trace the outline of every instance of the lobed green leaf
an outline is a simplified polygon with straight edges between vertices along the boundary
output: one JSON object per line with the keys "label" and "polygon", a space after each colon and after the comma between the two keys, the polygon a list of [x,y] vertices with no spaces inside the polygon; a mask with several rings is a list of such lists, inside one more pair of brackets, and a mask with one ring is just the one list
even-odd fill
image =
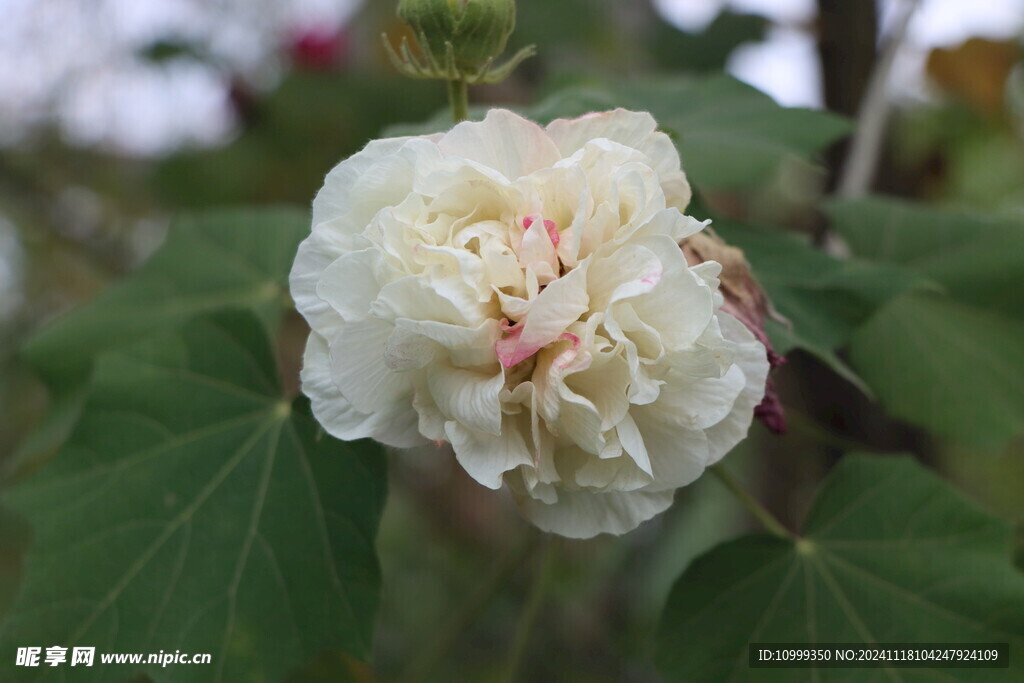
{"label": "lobed green leaf", "polygon": [[54,321],[29,341],[22,351],[35,368],[51,379],[79,372],[99,353],[175,328],[199,313],[242,307],[254,311],[272,328],[284,306],[291,304],[287,294],[287,277],[299,242],[309,233],[308,212],[287,208],[272,209],[212,211],[180,218],[172,226],[165,244],[140,269],[83,306]]}
{"label": "lobed green leaf", "polygon": [[[588,85],[563,88],[534,106],[520,109],[520,113],[544,125],[555,118],[568,118],[617,107],[650,112],[664,131],[672,135],[681,156],[683,168],[690,180],[700,187],[731,188],[751,186],[769,177],[785,159],[808,159],[828,145],[849,133],[851,124],[845,119],[830,113],[778,106],[771,97],[731,77],[715,76],[698,78],[662,78],[632,84]],[[450,129],[450,113],[440,112],[428,121],[391,127],[385,133],[392,136],[429,134]],[[484,108],[473,108],[470,119],[479,119],[486,113]]]}
{"label": "lobed green leaf", "polygon": [[914,294],[898,298],[885,307],[852,337],[851,361],[887,408],[896,416],[963,443],[998,449],[1013,437],[1024,433],[1024,355],[1021,351],[1024,334],[1024,321],[964,305],[945,296]]}
{"label": "lobed green leaf", "polygon": [[1024,332],[1024,299],[1018,294],[1024,279],[1024,223],[1003,218],[940,210],[894,199],[869,198],[830,202],[826,208],[836,230],[842,234],[857,255],[893,264],[934,284],[941,291],[903,296],[883,308],[852,336],[851,359],[858,372],[870,383],[890,413],[960,442],[996,449],[1024,431],[1024,357],[1019,353]]}
{"label": "lobed green leaf", "polygon": [[[322,437],[303,400],[291,404],[281,393],[266,332],[252,313],[224,313],[196,318],[178,331],[99,356],[89,397],[67,445],[48,467],[7,494],[5,501],[33,524],[36,538],[28,556],[25,584],[0,635],[0,652],[13,652],[16,646],[94,646],[98,652],[183,652],[212,654],[212,665],[141,668],[157,681],[273,681],[325,649],[336,648],[360,659],[367,659],[380,582],[373,541],[386,494],[385,460],[378,446],[368,442],[346,443]],[[86,681],[122,680],[132,668],[106,665],[88,669]],[[31,672],[44,678],[77,680],[78,670],[65,666]]]}
{"label": "lobed green leaf", "polygon": [[[803,538],[792,541],[767,535],[751,535],[719,546],[698,560],[679,578],[668,600],[657,636],[657,661],[666,680],[693,683],[835,681],[1004,681],[1024,676],[1024,576],[1011,562],[1011,528],[987,515],[909,458],[850,456],[841,461],[825,483],[806,522]],[[749,669],[748,646],[752,642],[880,644],[898,642],[1011,643],[1010,669]]]}
{"label": "lobed green leaf", "polygon": [[959,211],[948,211],[910,202],[879,197],[872,198],[828,202],[825,209],[834,227],[847,241],[856,255],[873,260],[901,265],[941,285],[949,296],[964,303],[1024,318],[1024,299],[1018,294],[1024,278],[1024,221]]}

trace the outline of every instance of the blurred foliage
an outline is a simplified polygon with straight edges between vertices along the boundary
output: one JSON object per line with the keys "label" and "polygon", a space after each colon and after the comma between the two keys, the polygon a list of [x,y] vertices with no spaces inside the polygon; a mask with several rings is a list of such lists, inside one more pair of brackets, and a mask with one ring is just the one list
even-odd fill
{"label": "blurred foliage", "polygon": [[[336,569],[341,581],[376,583],[377,560],[368,549],[382,504],[383,460],[371,446],[323,439],[296,404],[286,417],[281,408],[293,396],[305,327],[289,310],[284,283],[295,246],[307,230],[304,210],[266,208],[281,203],[307,206],[329,168],[376,136],[446,129],[443,87],[395,77],[378,46],[381,31],[397,36],[393,3],[369,3],[316,58],[282,54],[280,79],[269,86],[224,72],[238,125],[236,136],[220,148],[184,148],[162,159],[129,159],[101,149],[77,149],[47,130],[0,152],[0,214],[17,226],[22,267],[21,306],[0,328],[0,482],[7,502],[34,522],[36,542],[26,561],[27,528],[0,508],[0,616],[25,565],[28,579],[3,641],[62,640],[75,625],[75,610],[38,611],[55,599],[92,598],[108,609],[85,627],[99,629],[114,612],[126,620],[115,649],[167,648],[188,612],[219,632],[189,646],[201,652],[227,645],[226,680],[392,680],[417,670],[425,680],[491,681],[501,675],[539,560],[510,502],[469,481],[443,449],[394,456],[378,548],[383,579],[371,668],[366,664],[376,587],[365,593],[354,612],[328,620],[320,609],[342,609],[329,579],[292,567],[279,574],[297,610],[269,583],[276,549]],[[1001,517],[1024,524],[1020,437],[1024,415],[1020,243],[1024,226],[1024,90],[1019,45],[979,40],[931,55],[927,69],[936,97],[897,110],[876,190],[903,198],[821,202],[822,152],[851,131],[850,121],[828,113],[787,108],[720,72],[736,46],[762,39],[770,23],[756,16],[723,13],[701,33],[679,32],[645,3],[521,0],[512,49],[535,42],[540,52],[503,85],[474,90],[477,116],[496,103],[543,121],[616,105],[649,110],[673,137],[698,196],[692,209],[743,250],[785,320],[770,322],[770,336],[791,361],[777,376],[793,430],[782,438],[759,429],[728,461],[784,521],[807,519],[805,545],[753,536],[721,545],[750,521],[708,476],[680,492],[674,509],[626,537],[556,543],[550,587],[521,669],[524,680],[658,681],[651,649],[663,602],[677,576],[657,642],[665,680],[720,680],[713,672],[737,662],[745,639],[805,638],[864,641],[840,606],[843,594],[874,638],[917,640],[914,628],[938,639],[1020,639],[1019,622],[994,635],[963,622],[989,605],[1018,605],[1021,577],[1010,569],[1007,526],[981,513],[921,467],[904,460],[844,457],[806,516],[817,483],[843,453],[899,442]],[[311,470],[321,501],[332,506],[326,541],[289,516],[314,509],[314,491],[283,493]],[[167,35],[139,56],[144,60],[207,59],[207,50]],[[853,257],[826,255],[809,234],[842,235]],[[237,575],[235,616],[212,597]],[[268,438],[288,426],[312,455],[308,465],[293,441]],[[184,434],[206,424],[214,433],[174,449]],[[87,299],[88,303],[46,327],[43,322]],[[238,204],[263,205],[251,211],[209,209]],[[180,215],[157,253],[169,215]],[[228,344],[223,337],[243,328],[252,332]],[[140,448],[174,457],[133,457]]]}
{"label": "blurred foliage", "polygon": [[1024,321],[995,316],[937,296],[910,295],[895,300],[869,321],[853,338],[851,354],[854,364],[893,414],[926,427],[938,434],[993,450],[1001,449],[1010,438],[1024,433],[1024,356],[1020,352],[1024,331]]}
{"label": "blurred foliage", "polygon": [[[518,0],[517,5],[517,26],[509,44],[509,51],[513,52],[528,44],[537,44],[541,60],[550,64],[556,64],[565,59],[581,62],[590,57],[596,57],[602,62],[620,57],[622,52],[634,48],[616,30],[617,23],[609,20],[622,10],[614,0],[563,0],[555,7],[545,0]],[[543,63],[540,67],[535,63],[533,68],[543,68]]]}
{"label": "blurred foliage", "polygon": [[169,39],[165,40],[161,39],[153,42],[144,48],[139,55],[144,59],[156,63],[161,63],[185,57],[202,60],[207,57],[202,54],[202,50],[195,45],[178,40]]}
{"label": "blurred foliage", "polygon": [[29,525],[19,516],[4,507],[0,507],[0,615],[6,614],[15,599],[23,572],[24,557],[29,548],[31,533]]}
{"label": "blurred foliage", "polygon": [[723,71],[732,52],[742,44],[758,42],[764,39],[768,22],[763,17],[747,14],[739,14],[726,10],[720,13],[701,34],[692,34],[683,32],[664,22],[657,22],[646,39],[650,41],[650,51],[659,68],[670,70],[680,70],[692,72],[714,72]]}
{"label": "blurred foliage", "polygon": [[892,413],[949,437],[994,448],[1002,447],[1009,438],[1024,434],[1024,358],[1019,349],[1024,330],[1024,305],[1018,291],[1024,279],[1024,225],[1016,220],[942,211],[889,199],[830,202],[827,209],[836,230],[844,236],[857,256],[898,265],[934,283],[941,292],[903,296],[881,311],[854,336],[851,352],[855,364]]}
{"label": "blurred foliage", "polygon": [[[661,127],[673,136],[688,178],[700,188],[715,189],[745,188],[771,178],[785,161],[808,158],[851,131],[849,124],[844,118],[823,112],[781,107],[765,94],[731,77],[718,75],[709,77],[651,77],[640,83],[627,82],[604,84],[591,80],[585,85],[565,87],[536,105],[517,108],[525,115],[543,124],[557,118],[575,117],[591,111],[620,107],[651,112]],[[405,124],[389,127],[388,133],[394,135],[426,134],[445,130],[451,126],[447,111],[442,111],[420,124]],[[469,118],[482,118],[487,109],[474,108]]]}
{"label": "blurred foliage", "polygon": [[443,90],[432,83],[400,79],[388,73],[339,73],[310,71],[293,73],[269,96],[243,105],[248,124],[237,140],[224,149],[186,153],[169,158],[157,168],[156,183],[161,199],[170,206],[190,208],[233,203],[256,203],[307,202],[327,171],[343,158],[359,150],[387,124],[422,117],[440,107],[444,101]]}
{"label": "blurred foliage", "polygon": [[937,48],[928,56],[927,71],[937,85],[982,114],[998,119],[1005,115],[1005,96],[1007,79],[1020,58],[1021,48],[1013,42],[1002,42],[973,37],[959,46],[947,49]]}
{"label": "blurred foliage", "polygon": [[538,107],[537,118],[542,121],[552,118],[579,115],[600,107],[615,106],[650,111],[661,126],[672,133],[688,177],[700,188],[741,188],[765,181],[788,159],[809,157],[850,132],[849,124],[845,119],[823,112],[781,107],[765,94],[730,77],[715,76],[707,79],[652,78],[620,84],[605,91],[595,89],[563,91]]}
{"label": "blurred foliage", "polygon": [[[1019,43],[972,39],[955,48],[934,50],[928,58],[927,75],[942,99],[909,109],[896,121],[891,156],[900,163],[889,175],[889,180],[897,180],[901,194],[920,194],[929,199],[939,199],[956,206],[1019,216],[1024,209],[1024,189],[1020,180],[1024,174],[1024,69],[1021,65],[1022,52]],[[918,188],[905,188],[907,181],[916,178]],[[907,174],[906,180],[892,176]]]}
{"label": "blurred foliage", "polygon": [[307,664],[294,672],[284,679],[285,683],[371,683],[375,680],[372,669],[369,665],[353,658],[339,651],[328,650],[315,657]]}

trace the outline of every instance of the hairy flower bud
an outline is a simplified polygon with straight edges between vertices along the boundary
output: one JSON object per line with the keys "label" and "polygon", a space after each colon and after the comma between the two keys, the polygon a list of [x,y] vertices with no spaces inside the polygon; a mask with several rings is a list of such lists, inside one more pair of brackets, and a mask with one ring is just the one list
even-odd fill
{"label": "hairy flower bud", "polygon": [[398,16],[413,29],[423,51],[429,53],[439,60],[444,59],[450,43],[456,68],[461,72],[471,72],[479,69],[502,53],[515,25],[515,0],[401,0],[398,9]]}

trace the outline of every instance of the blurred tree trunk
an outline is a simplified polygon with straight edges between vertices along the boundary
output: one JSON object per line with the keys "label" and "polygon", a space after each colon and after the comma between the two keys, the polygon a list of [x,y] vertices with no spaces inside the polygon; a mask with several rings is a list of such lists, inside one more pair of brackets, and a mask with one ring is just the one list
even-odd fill
{"label": "blurred tree trunk", "polygon": [[[792,414],[793,434],[784,440],[768,441],[764,468],[765,494],[769,508],[788,524],[803,517],[812,491],[830,466],[855,444],[862,444],[866,449],[893,452],[922,450],[918,433],[886,415],[879,406],[851,384],[811,357],[797,353],[779,375],[787,408]],[[827,109],[855,120],[857,116],[877,61],[878,9],[874,0],[818,0],[817,38],[823,85],[823,98]],[[836,144],[826,152],[827,193],[834,190],[846,159],[849,140]],[[813,227],[814,236],[820,244],[826,233],[827,226],[824,216],[819,216]]]}
{"label": "blurred tree trunk", "polygon": [[[824,101],[828,109],[852,118],[856,116],[877,59],[878,10],[875,0],[817,0],[819,14],[818,23],[818,51],[822,68]],[[842,142],[831,147],[826,156],[829,171],[828,190],[833,189],[846,156],[848,143]]]}
{"label": "blurred tree trunk", "polygon": [[850,116],[855,116],[875,64],[878,29],[878,10],[874,0],[817,0],[819,12],[818,48],[823,74],[824,99],[828,109]]}

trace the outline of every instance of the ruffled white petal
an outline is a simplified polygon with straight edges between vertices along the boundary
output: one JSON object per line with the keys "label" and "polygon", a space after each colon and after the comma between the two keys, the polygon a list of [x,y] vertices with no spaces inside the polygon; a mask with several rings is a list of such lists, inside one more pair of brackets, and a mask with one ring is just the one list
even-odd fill
{"label": "ruffled white petal", "polygon": [[371,306],[381,287],[379,273],[382,269],[380,254],[377,250],[366,249],[358,251],[344,253],[323,270],[316,284],[315,295],[320,302],[328,304],[343,320],[352,321],[365,319],[369,315]]}
{"label": "ruffled white petal", "polygon": [[555,142],[564,156],[570,156],[594,138],[605,138],[643,152],[651,161],[653,169],[657,172],[669,204],[683,211],[692,197],[692,191],[681,168],[678,153],[667,135],[656,131],[657,125],[652,116],[645,112],[632,112],[620,108],[607,112],[588,114],[575,119],[558,119],[547,125],[547,132]]}
{"label": "ruffled white petal", "polygon": [[688,381],[684,378],[666,381],[658,401],[666,411],[671,411],[681,423],[688,425],[690,429],[705,430],[719,423],[732,412],[739,396],[746,384],[745,374],[739,366],[733,364],[722,377],[709,377]]}
{"label": "ruffled white petal", "polygon": [[714,464],[746,437],[752,422],[754,409],[764,397],[764,389],[770,367],[764,347],[743,324],[727,313],[719,313],[719,323],[726,338],[733,341],[733,355],[735,367],[743,371],[745,383],[730,412],[723,420],[706,430],[709,447],[709,465]]}
{"label": "ruffled white petal", "polygon": [[617,435],[624,452],[632,458],[639,469],[653,478],[653,470],[643,437],[632,416],[627,413],[618,424],[616,428]]}
{"label": "ruffled white petal", "polygon": [[561,159],[560,152],[545,131],[536,124],[506,110],[491,110],[482,122],[464,122],[455,126],[439,141],[438,146],[442,152],[475,162],[499,172],[507,179],[512,181],[544,168],[551,167]]}
{"label": "ruffled white petal", "polygon": [[383,353],[394,330],[394,326],[384,321],[370,318],[345,324],[330,343],[331,367],[332,378],[352,405],[362,412],[370,413],[382,410],[395,403],[409,398],[412,392],[411,381],[407,374],[394,371],[387,366]]}
{"label": "ruffled white petal", "polygon": [[504,374],[498,365],[490,373],[471,371],[441,363],[435,363],[429,367],[427,375],[428,387],[435,403],[444,415],[453,420],[474,430],[497,436],[501,433],[502,421],[502,412],[499,396],[504,385]]}
{"label": "ruffled white petal", "polygon": [[658,255],[663,267],[662,277],[649,296],[636,298],[631,303],[639,319],[660,332],[663,345],[668,349],[690,347],[705,329],[714,312],[713,293],[706,283],[691,272],[681,251],[671,240],[663,236],[640,238],[639,243]]}
{"label": "ruffled white petal", "polygon": [[353,224],[360,230],[373,215],[352,215],[358,206],[366,206],[369,201],[375,201],[378,207],[399,203],[407,194],[412,181],[412,168],[409,162],[396,154],[410,138],[391,138],[372,141],[361,151],[339,163],[327,175],[323,186],[314,199],[312,217],[313,226],[342,217],[351,216]]}
{"label": "ruffled white petal", "polygon": [[497,354],[506,367],[512,367],[534,354],[541,348],[558,340],[568,327],[588,310],[589,298],[586,285],[586,266],[580,266],[547,286],[532,303],[529,310],[510,335],[499,343]]}
{"label": "ruffled white petal", "polygon": [[664,268],[658,256],[649,249],[638,245],[626,245],[621,248],[610,252],[604,258],[598,258],[590,268],[588,280],[588,288],[591,310],[605,312],[613,303],[651,292],[661,280]]}
{"label": "ruffled white petal", "polygon": [[643,439],[650,461],[654,480],[651,488],[657,490],[681,487],[694,482],[709,464],[710,454],[707,437],[703,431],[690,429],[656,401],[655,403],[632,410],[634,419]]}
{"label": "ruffled white petal", "polygon": [[427,443],[418,429],[416,412],[409,401],[397,401],[385,410],[369,414],[357,412],[341,393],[331,375],[331,363],[326,340],[314,331],[307,342],[301,374],[302,392],[310,398],[313,414],[326,431],[337,438],[345,440],[372,438],[390,446],[401,448],[409,448]]}
{"label": "ruffled white petal", "polygon": [[497,435],[474,430],[455,421],[448,421],[445,426],[446,433],[455,451],[457,460],[471,477],[483,485],[495,490],[502,487],[504,473],[524,465],[533,465],[529,448],[521,432],[515,428],[504,429]]}
{"label": "ruffled white petal", "polygon": [[293,298],[312,328],[302,372],[303,389],[325,429],[341,439],[374,438],[394,447],[449,440],[462,467],[483,486],[512,488],[526,516],[543,529],[574,537],[626,532],[669,506],[675,489],[691,482],[746,435],[754,408],[763,397],[767,368],[766,350],[738,321],[722,313],[718,263],[689,266],[677,243],[706,225],[681,213],[691,194],[674,147],[648,114],[620,110],[554,122],[544,129],[508,111],[494,110],[480,123],[461,123],[444,135],[376,141],[331,171],[314,203],[312,233],[300,246],[290,278]]}
{"label": "ruffled white petal", "polygon": [[674,490],[650,492],[642,490],[626,492],[619,491],[595,492],[587,490],[572,491],[563,489],[558,491],[558,501],[550,505],[531,497],[520,500],[520,507],[524,515],[542,530],[571,538],[582,539],[590,538],[602,533],[621,534],[628,532],[667,509],[672,504]]}
{"label": "ruffled white petal", "polygon": [[290,275],[289,281],[291,295],[298,311],[306,320],[313,330],[325,335],[332,336],[343,322],[339,313],[317,294],[317,288],[322,279],[323,273],[332,262],[344,255],[345,251],[336,247],[315,232],[300,243]]}

